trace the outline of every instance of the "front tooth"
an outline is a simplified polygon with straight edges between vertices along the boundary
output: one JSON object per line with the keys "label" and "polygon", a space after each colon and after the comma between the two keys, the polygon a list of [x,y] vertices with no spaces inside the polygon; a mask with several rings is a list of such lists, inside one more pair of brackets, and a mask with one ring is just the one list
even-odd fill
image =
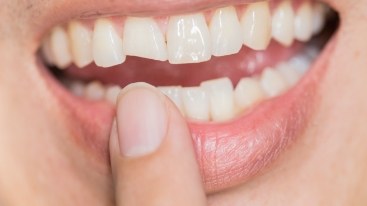
{"label": "front tooth", "polygon": [[102,100],[104,98],[105,94],[105,89],[103,85],[99,82],[95,81],[88,84],[85,89],[85,94],[83,95],[87,96],[85,97],[91,100]]}
{"label": "front tooth", "polygon": [[93,57],[96,65],[103,67],[108,67],[120,64],[124,62],[126,57],[123,53],[122,40],[119,36],[115,29],[113,24],[109,20],[103,19],[98,19],[95,25],[93,39]]}
{"label": "front tooth", "polygon": [[112,87],[108,87],[105,94],[105,99],[111,103],[114,104],[116,104],[117,99],[119,94],[121,90],[121,87],[119,86],[110,86]]}
{"label": "front tooth", "polygon": [[210,119],[209,108],[209,101],[208,97],[206,93],[202,88],[198,87],[187,87],[182,89],[182,97],[185,114],[188,118],[196,120],[207,121],[211,120]]}
{"label": "front tooth", "polygon": [[221,8],[216,10],[211,20],[209,28],[210,29],[211,37],[212,54],[215,56],[224,56],[234,54],[239,52],[242,46],[242,41],[241,29],[236,10],[234,7],[227,7],[225,8]]}
{"label": "front tooth", "polygon": [[224,121],[233,118],[234,114],[234,97],[233,86],[231,80],[227,78],[223,78],[219,79],[206,81],[201,83],[201,87],[207,92],[209,98],[210,106],[210,112],[212,120],[217,121]]}
{"label": "front tooth", "polygon": [[75,81],[71,81],[73,82],[70,82],[69,86],[70,90],[75,96],[82,97],[84,95],[85,91],[85,86],[83,82]]}
{"label": "front tooth", "polygon": [[69,47],[69,40],[68,36],[63,28],[59,27],[56,27],[52,30],[50,42],[51,44],[51,48],[53,56],[55,63],[58,67],[62,69],[67,67],[67,66],[71,64],[72,60]]}
{"label": "front tooth", "polygon": [[236,87],[235,92],[235,102],[238,109],[243,110],[250,108],[250,107],[259,102],[265,98],[265,94],[261,86],[259,81],[253,78],[242,78]]}
{"label": "front tooth", "polygon": [[163,61],[167,61],[167,50],[165,40],[163,34],[155,21],[151,18],[144,18],[128,17],[125,23],[123,39],[123,44],[124,54],[128,55],[146,58],[156,60]]}
{"label": "front tooth", "polygon": [[80,68],[81,68],[89,64],[93,61],[92,50],[92,31],[91,31],[85,27],[80,23],[75,21],[74,21],[69,24],[68,32],[69,30],[69,35],[71,43],[71,50],[73,57],[74,63]]}
{"label": "front tooth", "polygon": [[274,39],[285,46],[289,46],[293,43],[294,39],[294,12],[291,3],[291,1],[287,0],[285,0],[279,5],[275,11],[272,21],[272,35]]}
{"label": "front tooth", "polygon": [[301,77],[301,74],[294,69],[288,64],[287,63],[283,63],[279,65],[278,64],[277,69],[286,81],[290,87],[294,85],[298,82]]}
{"label": "front tooth", "polygon": [[182,100],[181,96],[182,90],[182,88],[178,86],[176,87],[158,87],[159,90],[164,94],[171,99],[171,100],[182,113],[183,111]]}
{"label": "front tooth", "polygon": [[313,17],[312,10],[310,2],[306,1],[299,8],[295,17],[295,38],[300,41],[307,41],[311,39],[312,35],[313,28],[312,27],[312,19]]}
{"label": "front tooth", "polygon": [[174,16],[169,19],[167,34],[167,38],[168,58],[170,63],[173,64],[196,63],[201,62],[208,61],[211,57],[210,33],[203,14],[191,14],[193,15]]}
{"label": "front tooth", "polygon": [[268,46],[270,42],[271,38],[271,17],[270,10],[268,2],[261,2],[255,3],[249,5],[246,9],[241,19],[241,23],[243,31],[244,37],[244,44],[250,48],[256,50],[265,50]]}
{"label": "front tooth", "polygon": [[290,66],[295,70],[302,75],[306,73],[310,67],[311,65],[311,60],[309,58],[302,55],[299,55],[294,57],[288,61],[289,66]]}
{"label": "front tooth", "polygon": [[272,97],[274,97],[280,94],[286,90],[288,88],[286,82],[280,73],[272,68],[268,68],[264,70],[261,76],[260,82],[263,89],[267,95],[267,96]]}

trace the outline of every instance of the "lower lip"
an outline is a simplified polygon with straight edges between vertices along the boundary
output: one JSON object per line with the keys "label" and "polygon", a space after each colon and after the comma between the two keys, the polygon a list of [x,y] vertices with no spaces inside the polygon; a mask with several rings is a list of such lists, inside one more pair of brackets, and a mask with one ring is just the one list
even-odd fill
{"label": "lower lip", "polygon": [[[312,115],[313,108],[317,99],[317,91],[328,64],[328,59],[335,41],[334,37],[312,68],[296,86],[282,96],[263,102],[245,115],[230,122],[218,124],[212,123],[189,123],[203,180],[205,184],[205,188],[208,193],[219,191],[245,182],[252,178],[274,161],[289,145],[300,137],[307,126],[308,121]],[[70,133],[70,137],[79,147],[100,165],[100,171],[104,173],[109,172],[108,137],[115,111],[110,105],[103,102],[93,102],[73,96],[56,81],[45,68],[40,70],[56,99],[60,113],[60,121]]]}

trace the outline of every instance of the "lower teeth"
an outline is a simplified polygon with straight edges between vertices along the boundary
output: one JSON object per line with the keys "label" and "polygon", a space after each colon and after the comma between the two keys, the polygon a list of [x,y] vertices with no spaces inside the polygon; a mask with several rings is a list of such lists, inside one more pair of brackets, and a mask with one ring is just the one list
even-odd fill
{"label": "lower teeth", "polygon": [[[319,52],[316,48],[311,47],[306,49],[301,53],[285,62],[281,62],[277,66],[265,68],[261,74],[254,76],[241,79],[235,88],[230,79],[226,77],[202,82],[200,86],[194,87],[168,86],[157,88],[163,93],[171,99],[181,111],[184,116],[190,120],[209,121],[227,121],[241,114],[255,105],[268,99],[281,95],[297,83],[307,71]],[[86,83],[76,80],[66,80],[65,85],[74,95],[95,101],[107,101],[114,105],[121,87],[116,85],[104,85],[97,81]]]}

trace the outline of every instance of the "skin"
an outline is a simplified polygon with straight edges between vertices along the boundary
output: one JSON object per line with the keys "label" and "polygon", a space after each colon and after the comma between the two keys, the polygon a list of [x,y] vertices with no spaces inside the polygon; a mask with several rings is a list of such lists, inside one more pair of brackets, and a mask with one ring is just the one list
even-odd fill
{"label": "skin", "polygon": [[[112,205],[128,203],[120,202],[118,198],[128,194],[129,190],[123,189],[133,187],[144,188],[154,183],[150,181],[140,182],[129,181],[125,183],[118,178],[119,174],[131,174],[124,179],[149,178],[149,174],[144,169],[147,164],[158,169],[163,165],[156,164],[149,158],[139,158],[132,161],[139,165],[136,173],[129,172],[130,165],[123,161],[117,161],[112,170],[107,166],[98,164],[96,160],[87,156],[77,145],[70,141],[72,135],[63,121],[57,121],[61,111],[52,93],[48,90],[36,66],[35,56],[34,52],[40,44],[40,38],[47,26],[58,23],[51,10],[53,4],[66,4],[70,1],[55,1],[35,0],[30,3],[26,1],[3,0],[0,10],[0,141],[0,205]],[[341,15],[341,26],[335,38],[335,44],[330,54],[325,76],[321,83],[318,100],[318,105],[303,136],[272,165],[266,171],[240,186],[206,196],[208,205],[367,205],[367,149],[367,128],[364,124],[367,120],[367,94],[365,90],[367,57],[365,36],[367,36],[367,0],[352,1],[344,0],[329,0],[328,4],[332,5]],[[160,149],[152,155],[158,158],[167,158],[172,145],[165,141]],[[186,162],[191,162],[186,170],[187,177],[197,177],[195,171],[196,166],[189,157]],[[197,189],[201,187],[198,179],[188,178],[187,185]],[[164,197],[168,197],[163,183],[154,188]],[[136,198],[146,197],[153,191],[141,191]],[[169,195],[179,198],[184,194],[179,189]],[[181,146],[191,148],[184,134],[179,141],[187,142]],[[173,170],[159,175],[168,176],[178,173]],[[172,164],[181,164],[180,160],[174,161],[166,160]],[[111,152],[112,159],[120,154]],[[177,126],[185,128],[185,124],[182,122]],[[197,197],[199,204],[202,197]],[[112,185],[123,185],[116,188]]]}

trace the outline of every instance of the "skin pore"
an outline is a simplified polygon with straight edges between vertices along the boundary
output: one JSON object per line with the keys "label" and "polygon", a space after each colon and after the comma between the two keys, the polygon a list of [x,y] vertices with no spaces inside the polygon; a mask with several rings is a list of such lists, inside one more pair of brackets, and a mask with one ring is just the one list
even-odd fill
{"label": "skin pore", "polygon": [[[74,135],[69,128],[58,103],[39,71],[35,54],[40,44],[41,37],[51,26],[56,24],[67,15],[74,16],[86,1],[58,1],[36,0],[32,2],[5,0],[0,8],[0,157],[0,205],[114,205],[113,184],[109,165],[101,164],[98,158],[85,153],[69,138]],[[330,0],[326,2],[340,14],[341,24],[333,40],[333,45],[327,48],[329,54],[324,57],[326,72],[319,89],[317,104],[314,109],[312,117],[302,137],[280,156],[278,160],[262,173],[240,186],[212,194],[208,198],[209,205],[367,205],[367,168],[364,164],[367,160],[367,129],[364,125],[367,119],[367,95],[364,88],[367,80],[366,39],[367,0],[354,1],[342,0]],[[90,9],[111,2],[107,1],[88,1]],[[108,133],[110,131],[96,131],[96,135]],[[112,1],[117,5],[125,0]],[[54,12],[67,8],[68,12]]]}

